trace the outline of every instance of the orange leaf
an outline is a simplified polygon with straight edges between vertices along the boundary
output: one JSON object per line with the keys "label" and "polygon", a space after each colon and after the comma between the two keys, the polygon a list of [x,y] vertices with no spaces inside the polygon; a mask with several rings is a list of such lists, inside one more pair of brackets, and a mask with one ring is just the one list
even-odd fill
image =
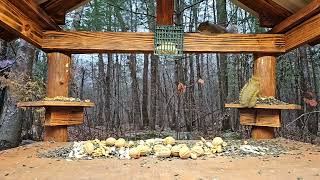
{"label": "orange leaf", "polygon": [[179,82],[177,89],[179,94],[181,94],[185,93],[186,89],[186,87],[183,83]]}
{"label": "orange leaf", "polygon": [[198,79],[198,81],[197,82],[202,85],[206,82],[202,79]]}

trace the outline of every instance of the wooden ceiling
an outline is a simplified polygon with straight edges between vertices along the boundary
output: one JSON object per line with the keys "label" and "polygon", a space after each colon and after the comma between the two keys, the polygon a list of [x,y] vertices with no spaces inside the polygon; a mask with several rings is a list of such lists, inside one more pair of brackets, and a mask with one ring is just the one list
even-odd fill
{"label": "wooden ceiling", "polygon": [[260,19],[260,26],[272,28],[293,14],[297,12],[307,6],[312,0],[231,0],[232,2],[250,13]]}
{"label": "wooden ceiling", "polygon": [[[297,12],[309,4],[313,0],[230,0],[234,3],[245,10],[250,12],[253,15],[259,18],[260,22],[260,26],[272,28],[284,20],[288,17]],[[34,1],[54,20],[57,24],[62,25],[65,23],[65,17],[66,13],[90,1],[91,0],[24,0],[27,1]]]}
{"label": "wooden ceiling", "polygon": [[[235,4],[259,18],[260,22],[260,26],[264,27],[268,27],[272,28],[293,14],[297,12],[308,5],[312,0],[230,0]],[[48,30],[56,30],[57,25],[61,25],[65,24],[65,17],[66,13],[90,1],[91,0],[12,0],[11,2],[17,7],[23,11],[34,17],[37,19],[40,19],[34,16],[48,16],[41,24],[44,26],[43,29]],[[32,14],[36,12],[38,14]]]}
{"label": "wooden ceiling", "polygon": [[[28,19],[30,19],[37,24],[41,26],[41,29],[46,30],[61,30],[59,25],[65,25],[65,19],[66,13],[86,3],[91,0],[10,0],[10,3],[13,5],[26,15]],[[13,40],[17,38],[17,36],[13,34],[9,31],[2,27],[0,27],[0,38],[9,41]]]}
{"label": "wooden ceiling", "polygon": [[[61,25],[65,24],[65,17],[66,13],[86,3],[91,0],[34,0],[32,1],[36,1],[39,6],[50,16],[51,16],[54,21],[58,24]],[[33,0],[28,0],[31,1]]]}

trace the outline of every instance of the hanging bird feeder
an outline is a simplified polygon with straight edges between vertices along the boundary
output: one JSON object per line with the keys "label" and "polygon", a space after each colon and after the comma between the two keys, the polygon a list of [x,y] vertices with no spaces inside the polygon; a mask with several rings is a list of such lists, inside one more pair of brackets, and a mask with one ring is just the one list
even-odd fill
{"label": "hanging bird feeder", "polygon": [[156,26],[155,32],[154,35],[154,39],[155,55],[164,56],[182,56],[183,54],[183,48],[184,30],[182,26],[160,25],[162,26]]}

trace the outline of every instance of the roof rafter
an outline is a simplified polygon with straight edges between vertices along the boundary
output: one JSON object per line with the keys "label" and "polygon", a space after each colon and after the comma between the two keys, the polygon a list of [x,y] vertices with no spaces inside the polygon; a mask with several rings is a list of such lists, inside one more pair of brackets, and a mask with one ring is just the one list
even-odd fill
{"label": "roof rafter", "polygon": [[284,19],[292,14],[290,11],[284,8],[271,0],[237,0],[240,2],[244,5],[251,9],[259,14],[260,26],[267,27],[273,27]]}
{"label": "roof rafter", "polygon": [[34,21],[28,17],[19,9],[15,6],[8,0],[1,0],[0,3],[0,25],[4,28],[11,34],[13,34],[24,39],[37,47],[41,48],[42,38],[43,34],[42,31],[43,29]]}
{"label": "roof rafter", "polygon": [[288,51],[298,47],[304,44],[311,43],[315,42],[320,40],[320,13],[319,13],[296,27],[289,31],[285,34],[286,42],[286,51]]}
{"label": "roof rafter", "polygon": [[61,0],[49,0],[39,5],[59,24],[64,24],[65,16],[67,12],[88,2],[90,0],[67,0],[69,1]]}
{"label": "roof rafter", "polygon": [[60,28],[48,14],[32,0],[10,0],[11,3],[19,9],[27,16],[44,29],[49,30],[61,30]]}
{"label": "roof rafter", "polygon": [[282,33],[286,32],[304,21],[319,13],[320,11],[320,0],[313,0],[313,1],[308,4],[308,5],[301,9],[299,11],[292,15],[287,18],[280,23],[275,26],[270,32],[273,33]]}

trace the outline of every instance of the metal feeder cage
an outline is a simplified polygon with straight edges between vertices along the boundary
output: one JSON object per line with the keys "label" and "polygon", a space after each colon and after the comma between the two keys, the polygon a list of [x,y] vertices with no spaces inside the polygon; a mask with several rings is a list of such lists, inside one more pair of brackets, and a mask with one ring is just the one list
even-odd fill
{"label": "metal feeder cage", "polygon": [[179,57],[183,55],[183,48],[184,30],[183,26],[166,26],[162,25],[164,26],[156,26],[155,32],[154,35],[154,39],[155,55],[164,56],[177,56]]}

